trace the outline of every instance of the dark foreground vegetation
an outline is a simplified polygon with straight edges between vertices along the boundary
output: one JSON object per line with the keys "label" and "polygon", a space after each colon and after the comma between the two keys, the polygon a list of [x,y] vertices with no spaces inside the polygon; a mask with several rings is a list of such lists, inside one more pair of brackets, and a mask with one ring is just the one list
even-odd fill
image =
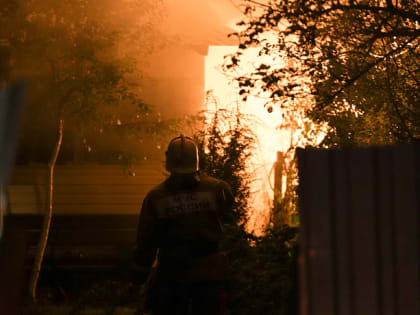
{"label": "dark foreground vegetation", "polygon": [[[227,237],[226,247],[232,247],[229,253],[230,261],[230,278],[228,283],[229,303],[230,314],[285,314],[290,315],[297,314],[298,301],[296,283],[296,229],[288,226],[277,227],[266,231],[265,235],[261,237],[256,237],[245,232],[237,227],[232,226],[226,231]],[[53,270],[46,262],[40,281],[38,291],[38,303],[34,305],[25,305],[22,309],[24,314],[61,314],[143,314],[144,297],[140,286],[136,284],[134,278],[128,270],[105,270],[73,271]]]}

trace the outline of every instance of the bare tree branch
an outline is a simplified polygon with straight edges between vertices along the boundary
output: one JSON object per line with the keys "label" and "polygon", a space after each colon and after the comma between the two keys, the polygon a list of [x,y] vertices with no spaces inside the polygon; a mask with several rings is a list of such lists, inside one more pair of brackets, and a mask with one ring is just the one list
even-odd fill
{"label": "bare tree branch", "polygon": [[344,11],[349,10],[353,10],[368,11],[373,13],[388,12],[403,18],[411,20],[420,22],[420,15],[415,12],[416,11],[410,10],[405,10],[394,7],[395,6],[389,7],[373,6],[361,4],[353,4],[347,5],[337,4],[333,4],[330,9],[321,12],[325,12],[335,10],[342,10]]}
{"label": "bare tree branch", "polygon": [[259,1],[251,0],[246,0],[246,2],[247,2],[258,5],[259,6],[263,7],[270,8],[270,6],[266,4],[258,2]]}
{"label": "bare tree branch", "polygon": [[[394,37],[416,37],[420,36],[420,29],[415,30],[407,28],[400,28],[402,29],[397,29],[387,32],[378,32],[374,33],[377,38]],[[372,33],[374,32],[366,32],[366,34]]]}
{"label": "bare tree branch", "polygon": [[403,49],[416,38],[411,38],[411,39],[405,42],[404,44],[393,50],[392,50],[380,58],[379,58],[374,62],[369,64],[360,72],[355,76],[347,80],[345,84],[338,90],[329,97],[326,105],[324,102],[323,106],[327,105],[330,103],[340,94],[347,88],[351,86],[364,75],[369,72],[372,68],[376,66],[399,51]]}

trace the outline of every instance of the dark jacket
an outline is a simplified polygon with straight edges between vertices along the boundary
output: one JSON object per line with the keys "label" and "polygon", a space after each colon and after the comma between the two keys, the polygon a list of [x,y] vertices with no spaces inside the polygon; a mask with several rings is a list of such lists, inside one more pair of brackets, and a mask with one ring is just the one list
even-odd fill
{"label": "dark jacket", "polygon": [[230,186],[226,182],[207,176],[196,177],[191,175],[171,175],[169,178],[149,192],[143,202],[139,221],[135,259],[137,264],[147,269],[151,267],[158,249],[158,273],[162,278],[178,280],[224,280],[226,271],[226,262],[223,255],[219,251],[220,242],[223,236],[223,231],[220,218],[232,207],[233,198]]}

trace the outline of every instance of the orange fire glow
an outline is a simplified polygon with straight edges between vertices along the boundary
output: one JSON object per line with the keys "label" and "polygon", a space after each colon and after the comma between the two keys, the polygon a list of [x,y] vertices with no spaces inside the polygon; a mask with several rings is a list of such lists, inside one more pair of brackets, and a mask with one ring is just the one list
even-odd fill
{"label": "orange fire glow", "polygon": [[[211,91],[217,101],[218,109],[238,110],[250,118],[249,126],[256,136],[256,148],[252,155],[253,157],[249,164],[249,172],[255,176],[251,186],[252,197],[251,204],[252,211],[249,215],[249,229],[259,235],[268,221],[270,211],[273,205],[274,189],[274,176],[272,169],[276,159],[277,151],[285,152],[291,147],[304,144],[300,132],[294,128],[279,128],[283,120],[281,110],[275,110],[270,113],[264,108],[267,98],[251,96],[244,102],[238,94],[238,87],[233,78],[229,78],[221,69],[224,56],[236,52],[237,46],[210,46],[205,62],[205,91]],[[238,72],[246,73],[252,69],[252,62],[256,56],[256,51],[250,50],[249,55],[243,55],[242,65]],[[205,110],[214,111],[216,104],[207,102]],[[303,125],[303,114],[297,117],[299,121],[298,125]],[[270,62],[280,62],[274,60]]]}

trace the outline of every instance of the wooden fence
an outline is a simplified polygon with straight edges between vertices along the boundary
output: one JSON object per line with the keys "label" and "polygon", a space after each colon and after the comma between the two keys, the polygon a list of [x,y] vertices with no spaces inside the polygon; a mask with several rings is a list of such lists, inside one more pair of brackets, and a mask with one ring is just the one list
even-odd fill
{"label": "wooden fence", "polygon": [[[148,163],[142,165],[138,165],[128,172],[123,170],[120,166],[104,165],[61,165],[56,167],[54,181],[54,191],[53,200],[54,210],[47,252],[48,257],[67,264],[77,263],[87,266],[103,265],[112,264],[127,257],[120,252],[134,245],[138,218],[142,201],[149,190],[165,178],[162,165],[158,163]],[[47,190],[48,174],[47,167],[16,167],[13,172],[11,183],[8,188],[8,201],[7,214],[5,218],[5,229],[19,229],[25,236],[26,255],[32,258],[39,238],[43,214],[47,209]]]}
{"label": "wooden fence", "polygon": [[420,144],[403,146],[334,150],[307,149],[297,151],[298,158],[300,185],[301,234],[302,248],[299,259],[301,315],[420,315],[419,303],[420,299],[419,290],[420,279],[419,256],[420,160]]}
{"label": "wooden fence", "polygon": [[[46,262],[51,262],[56,269],[100,270],[109,269],[130,269],[131,251],[135,241],[138,219],[142,201],[149,190],[165,178],[163,164],[150,162],[135,167],[128,172],[124,171],[120,166],[102,165],[60,165],[56,167],[54,179],[54,210],[46,253]],[[31,167],[14,167],[8,191],[8,204],[0,203],[0,207],[7,207],[4,219],[5,234],[0,245],[0,294],[7,298],[0,297],[0,308],[8,301],[17,306],[25,292],[26,285],[40,236],[43,215],[47,209],[47,194],[48,172],[47,167]]]}
{"label": "wooden fence", "polygon": [[[163,173],[163,163],[155,162],[149,162],[134,167],[128,171],[117,165],[57,165],[54,174],[54,193],[53,197],[54,215],[97,215],[114,214],[118,215],[129,214],[138,214],[140,205],[148,190],[162,181],[165,177]],[[48,168],[43,166],[15,167],[8,190],[9,199],[8,214],[13,215],[43,215],[48,208],[47,200],[48,176]]]}
{"label": "wooden fence", "polygon": [[[165,178],[163,164],[150,162],[149,163],[135,166],[130,172],[124,171],[122,167],[113,165],[60,165],[56,167],[54,179],[54,210],[46,253],[47,260],[53,262],[57,268],[113,268],[129,264],[131,249],[135,242],[138,218],[142,201],[149,190]],[[7,242],[13,245],[1,253],[2,263],[10,266],[10,274],[24,273],[31,266],[39,239],[43,215],[48,208],[47,201],[48,167],[36,166],[14,167],[8,191],[8,203],[0,205],[6,208],[4,219],[4,227],[8,238]]]}

